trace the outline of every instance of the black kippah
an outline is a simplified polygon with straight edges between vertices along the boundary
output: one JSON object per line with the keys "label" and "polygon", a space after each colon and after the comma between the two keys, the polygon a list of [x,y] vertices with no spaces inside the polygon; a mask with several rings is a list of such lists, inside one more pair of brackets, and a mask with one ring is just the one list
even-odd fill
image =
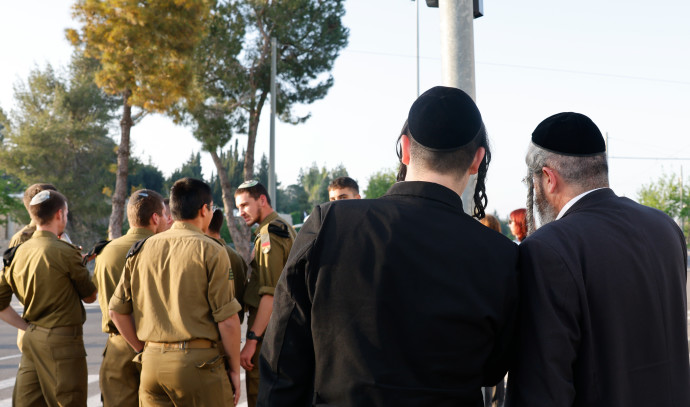
{"label": "black kippah", "polygon": [[566,112],[556,114],[547,118],[539,124],[532,134],[532,142],[543,149],[559,154],[573,156],[588,156],[600,154],[606,152],[606,147],[604,139],[601,132],[592,120],[586,116],[582,114],[570,112]]}
{"label": "black kippah", "polygon": [[433,151],[451,151],[456,150],[470,143],[479,133],[483,126],[481,115],[476,105],[470,96],[461,90],[456,88],[438,86],[428,90],[418,97],[410,109],[408,116],[408,124],[411,137],[422,146]]}

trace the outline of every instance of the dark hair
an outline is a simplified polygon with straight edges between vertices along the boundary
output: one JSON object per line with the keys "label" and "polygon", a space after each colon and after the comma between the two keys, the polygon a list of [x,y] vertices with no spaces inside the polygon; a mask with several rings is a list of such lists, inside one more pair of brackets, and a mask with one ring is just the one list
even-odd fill
{"label": "dark hair", "polygon": [[343,177],[339,177],[331,181],[328,187],[328,191],[332,190],[337,189],[349,188],[353,190],[358,194],[359,192],[359,188],[357,182],[353,179],[344,175]]}
{"label": "dark hair", "polygon": [[526,208],[520,208],[511,212],[509,216],[510,220],[518,226],[517,236],[515,236],[520,243],[527,235]]}
{"label": "dark hair", "polygon": [[409,135],[408,121],[406,120],[402,128],[399,136],[396,142],[396,153],[398,157],[400,162],[397,175],[396,176],[396,181],[401,182],[399,181],[404,181],[406,177],[407,167],[408,166],[401,162],[402,158],[401,139],[403,135]]}
{"label": "dark hair", "polygon": [[473,196],[474,208],[472,216],[478,219],[482,219],[485,215],[485,209],[488,203],[485,181],[488,168],[491,158],[491,153],[487,134],[483,124],[480,131],[471,142],[457,150],[451,151],[433,151],[425,148],[414,140],[414,138],[408,132],[404,134],[410,138],[410,155],[415,161],[419,160],[426,168],[432,171],[443,174],[453,173],[462,174],[466,172],[472,163],[476,152],[480,147],[484,147],[485,151],[485,156],[478,168],[478,172],[476,178],[475,190]]}
{"label": "dark hair", "polygon": [[268,205],[271,206],[271,200],[267,190],[261,183],[256,183],[256,185],[249,187],[242,188],[238,188],[235,190],[234,197],[236,197],[240,194],[244,193],[248,193],[253,199],[257,200],[263,195],[266,197]]}
{"label": "dark hair", "polygon": [[216,209],[213,214],[212,217],[211,221],[208,227],[208,231],[212,233],[220,233],[221,228],[223,224],[224,219],[223,214],[221,209]]}
{"label": "dark hair", "polygon": [[198,215],[198,211],[205,205],[210,205],[212,202],[212,193],[211,189],[205,182],[193,178],[185,177],[175,182],[170,191],[170,209],[174,220],[190,220],[195,219]]}
{"label": "dark hair", "polygon": [[35,195],[44,190],[57,191],[56,187],[51,184],[47,183],[37,183],[30,186],[25,190],[23,198],[23,203],[27,211],[29,211],[30,202]]}
{"label": "dark hair", "polygon": [[144,227],[149,226],[151,217],[155,213],[161,216],[163,215],[164,205],[162,196],[153,190],[143,189],[134,192],[129,199],[127,207],[127,215],[130,225],[136,227]]}
{"label": "dark hair", "polygon": [[65,197],[59,192],[55,190],[47,190],[50,196],[45,200],[39,203],[33,204],[29,203],[29,212],[32,219],[39,225],[44,225],[50,223],[53,218],[58,211],[66,207],[67,201]]}

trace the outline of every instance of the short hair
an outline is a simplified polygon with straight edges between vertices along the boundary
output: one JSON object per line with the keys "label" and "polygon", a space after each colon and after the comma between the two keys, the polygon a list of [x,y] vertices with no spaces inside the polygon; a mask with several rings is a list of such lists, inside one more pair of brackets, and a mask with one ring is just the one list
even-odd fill
{"label": "short hair", "polygon": [[409,127],[404,129],[410,141],[410,159],[425,169],[442,174],[454,174],[461,177],[469,168],[479,147],[484,147],[485,151],[485,156],[479,166],[473,199],[474,205],[473,217],[480,219],[485,216],[485,209],[488,203],[485,182],[489,164],[491,160],[491,153],[487,133],[483,124],[482,125],[480,131],[471,142],[456,150],[452,151],[434,151],[426,148],[413,139],[409,131]]}
{"label": "short hair", "polygon": [[201,180],[189,177],[185,177],[175,182],[172,187],[170,193],[170,207],[172,216],[174,220],[191,220],[197,218],[199,210],[205,205],[210,205],[212,202],[212,191],[208,184]]}
{"label": "short hair", "polygon": [[167,197],[163,199],[163,202],[165,206],[169,207],[170,205],[170,198]]}
{"label": "short hair", "polygon": [[212,233],[220,233],[223,224],[224,218],[223,214],[221,209],[216,209],[213,214],[212,217],[211,221],[208,227],[208,231]]}
{"label": "short hair", "polygon": [[509,218],[513,223],[517,225],[517,232],[516,236],[517,240],[521,242],[527,235],[528,228],[527,227],[526,212],[527,212],[526,208],[521,208],[514,210],[510,213]]}
{"label": "short hair", "polygon": [[142,189],[134,192],[130,197],[127,206],[127,215],[130,225],[130,226],[141,227],[149,226],[151,216],[155,213],[162,217],[164,209],[163,197],[155,191],[147,189]]}
{"label": "short hair", "polygon": [[28,213],[29,210],[30,202],[35,195],[44,190],[57,191],[56,187],[51,184],[47,183],[38,183],[31,185],[25,190],[23,198],[23,203]]}
{"label": "short hair", "polygon": [[248,193],[253,199],[258,200],[262,194],[263,195],[266,196],[267,202],[270,207],[271,205],[271,200],[267,190],[264,185],[260,183],[256,183],[255,185],[249,187],[239,188],[235,189],[234,198],[243,193]]}
{"label": "short hair", "polygon": [[58,211],[65,208],[67,204],[66,198],[59,192],[55,190],[46,190],[48,195],[46,199],[33,204],[29,203],[29,212],[32,219],[39,225],[44,225],[50,223]]}
{"label": "short hair", "polygon": [[353,190],[359,195],[359,188],[357,182],[353,179],[344,175],[343,177],[339,177],[332,180],[328,187],[328,191],[338,189],[349,188]]}
{"label": "short hair", "polygon": [[566,183],[574,187],[580,193],[590,190],[609,186],[608,175],[608,166],[606,153],[588,156],[574,156],[558,154],[544,149],[531,142],[526,157],[526,162],[528,169],[529,175],[541,175],[543,167],[548,167],[557,171]]}
{"label": "short hair", "polygon": [[502,232],[501,230],[501,226],[499,220],[494,216],[490,214],[486,214],[484,218],[480,220],[481,223],[486,226],[500,233]]}

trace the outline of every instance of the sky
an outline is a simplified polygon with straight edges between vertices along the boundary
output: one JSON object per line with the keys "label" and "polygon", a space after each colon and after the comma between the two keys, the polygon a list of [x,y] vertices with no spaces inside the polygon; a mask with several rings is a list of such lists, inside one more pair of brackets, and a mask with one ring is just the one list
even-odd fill
{"label": "sky", "polygon": [[[608,137],[611,186],[617,193],[635,199],[641,187],[655,181],[664,174],[680,174],[682,165],[687,185],[690,178],[690,73],[690,2],[683,0],[656,2],[637,0],[582,1],[572,2],[545,0],[484,0],[484,17],[474,20],[476,100],[489,133],[493,155],[487,179],[488,213],[496,212],[502,217],[525,205],[526,187],[520,182],[525,173],[524,156],[533,130],[543,119],[558,112],[573,111],[588,115]],[[330,169],[342,163],[364,191],[371,174],[396,167],[395,141],[417,93],[416,32],[417,5],[412,0],[347,0],[344,24],[350,31],[349,43],[337,60],[332,73],[335,83],[325,98],[298,110],[313,115],[306,123],[297,126],[276,122],[276,169],[278,181],[284,186],[296,182],[300,169],[315,163]],[[13,110],[13,85],[26,79],[31,69],[50,63],[57,70],[67,66],[72,50],[64,35],[65,28],[78,26],[71,16],[71,1],[55,0],[0,2],[0,37],[2,41],[0,64],[0,106],[6,111]],[[150,115],[132,129],[133,153],[145,162],[152,161],[167,176],[201,148],[188,130],[161,116]],[[428,8],[423,0],[419,4],[420,31],[420,90],[442,84],[439,9]],[[268,151],[270,106],[264,109],[257,142],[257,158]],[[209,156],[201,152],[205,178],[216,172]],[[241,145],[246,143],[246,136],[237,135]],[[114,125],[112,135],[117,140],[119,136]]]}

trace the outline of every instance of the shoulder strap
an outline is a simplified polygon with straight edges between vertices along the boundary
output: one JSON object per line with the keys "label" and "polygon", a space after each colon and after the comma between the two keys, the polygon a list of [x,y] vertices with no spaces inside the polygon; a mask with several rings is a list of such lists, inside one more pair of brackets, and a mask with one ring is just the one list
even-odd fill
{"label": "shoulder strap", "polygon": [[17,248],[22,244],[20,243],[19,245],[15,246],[4,251],[3,256],[3,261],[4,267],[9,267],[16,253]]}
{"label": "shoulder strap", "polygon": [[82,264],[85,265],[92,259],[96,256],[100,254],[102,251],[111,241],[107,240],[102,240],[98,242],[94,245],[94,246],[83,258]]}
{"label": "shoulder strap", "polygon": [[145,242],[150,236],[148,237],[143,239],[136,242],[130,249],[126,257],[127,259],[137,254],[140,250]]}
{"label": "shoulder strap", "polygon": [[[270,223],[268,227],[268,232],[284,238],[288,238],[291,236],[289,232],[288,227],[283,221],[279,219],[276,219]],[[273,222],[280,223],[281,226],[278,225]]]}

